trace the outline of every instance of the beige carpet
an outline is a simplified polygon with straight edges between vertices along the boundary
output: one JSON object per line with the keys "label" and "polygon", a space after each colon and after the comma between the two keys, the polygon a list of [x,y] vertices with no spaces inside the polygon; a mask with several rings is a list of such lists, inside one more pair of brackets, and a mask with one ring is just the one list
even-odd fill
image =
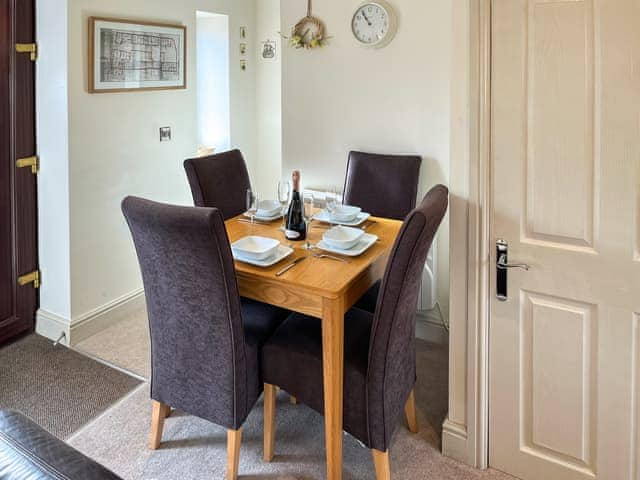
{"label": "beige carpet", "polygon": [[149,330],[147,321],[146,310],[140,310],[139,312],[117,323],[77,344],[76,349],[148,379],[150,375],[150,347]]}
{"label": "beige carpet", "polygon": [[[154,452],[147,449],[150,419],[149,386],[145,384],[72,437],[69,443],[127,479],[223,479],[226,466],[226,438],[224,429],[194,417],[178,412],[167,420],[161,449]],[[411,435],[402,422],[399,426],[390,452],[393,480],[476,480],[514,480],[509,476],[492,470],[484,471],[475,470],[444,457],[440,454],[441,428],[447,409],[448,350],[446,346],[417,340],[418,381],[416,395],[421,430],[418,435]],[[285,394],[280,394],[277,415],[276,457],[272,465],[262,462],[262,400],[254,409],[244,427],[240,472],[243,479],[291,479],[308,480],[325,478],[323,418],[303,405],[291,406]],[[140,313],[78,344],[80,350],[148,378],[150,370],[148,332],[145,312]],[[345,434],[344,453],[345,480],[375,478],[370,451]]]}
{"label": "beige carpet", "polygon": [[0,349],[0,408],[7,408],[20,411],[60,438],[65,438],[97,416],[132,390],[141,384],[139,380],[62,346],[54,347],[51,341],[37,335],[33,334]]}
{"label": "beige carpet", "polygon": [[[203,420],[177,412],[166,421],[161,449],[153,452],[147,449],[150,418],[148,386],[143,386],[70,439],[69,443],[126,479],[168,480],[172,479],[223,479],[226,466],[226,435],[224,429]],[[324,463],[324,430],[322,417],[303,405],[291,406],[285,394],[279,394],[277,409],[276,454],[273,464],[262,461],[262,401],[255,407],[244,426],[240,462],[240,479],[320,480],[326,478]],[[443,457],[438,450],[439,436],[425,420],[424,414],[420,411],[421,433],[412,435],[403,424],[399,424],[390,453],[393,480],[507,480],[511,478],[498,472],[475,470]],[[374,474],[370,451],[363,447],[350,436],[344,435],[344,480],[373,479]]]}

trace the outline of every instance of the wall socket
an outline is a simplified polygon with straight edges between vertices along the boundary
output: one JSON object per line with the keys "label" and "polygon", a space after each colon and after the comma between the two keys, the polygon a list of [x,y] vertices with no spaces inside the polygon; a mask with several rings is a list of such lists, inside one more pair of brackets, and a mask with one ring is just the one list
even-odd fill
{"label": "wall socket", "polygon": [[161,127],[159,130],[159,134],[160,142],[164,142],[171,141],[172,137],[171,127]]}

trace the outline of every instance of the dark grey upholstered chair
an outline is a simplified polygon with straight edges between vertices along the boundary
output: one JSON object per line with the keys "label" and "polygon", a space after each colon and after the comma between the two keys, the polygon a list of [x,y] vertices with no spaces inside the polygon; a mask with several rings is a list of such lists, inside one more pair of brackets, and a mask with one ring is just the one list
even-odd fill
{"label": "dark grey upholstered chair", "polygon": [[[403,220],[416,205],[416,201],[420,168],[421,164],[421,157],[408,155],[384,155],[352,151],[349,155],[344,190],[344,204],[355,205],[374,216],[399,220]],[[380,288],[379,281],[357,302],[356,307],[374,313]]]}
{"label": "dark grey upholstered chair", "polygon": [[195,206],[200,207],[219,208],[225,220],[241,214],[246,211],[246,192],[251,186],[248,171],[242,154],[238,149],[204,157],[189,159],[184,162],[184,166],[190,186]]}
{"label": "dark grey upholstered chair", "polygon": [[173,407],[225,427],[228,431],[228,479],[236,479],[242,425],[262,391],[259,363],[261,347],[290,312],[257,302],[240,298],[233,259],[222,215],[218,209],[171,206],[129,196],[123,201],[122,208],[134,240],[144,283],[150,330],[152,359],[151,392],[153,411],[150,447],[155,450],[160,444],[164,420]]}
{"label": "dark grey upholstered chair", "polygon": [[[430,191],[419,206],[407,216],[392,250],[386,269],[375,314],[354,308],[345,315],[344,364],[344,429],[372,449],[378,479],[386,479],[390,476],[388,451],[397,421],[404,407],[411,431],[418,431],[413,393],[416,377],[415,352],[415,316],[422,271],[430,246],[448,206],[448,189],[440,184]],[[267,405],[273,405],[276,384],[318,412],[323,413],[322,348],[321,320],[293,313],[278,329],[262,348],[262,372],[265,384],[265,452],[273,453],[273,436],[267,439],[267,432],[271,432],[275,418],[272,408],[266,409]]]}
{"label": "dark grey upholstered chair", "polygon": [[349,155],[344,190],[344,204],[356,205],[375,216],[403,220],[406,216],[416,205],[418,182],[421,163],[421,157],[408,155],[385,155],[351,151]]}

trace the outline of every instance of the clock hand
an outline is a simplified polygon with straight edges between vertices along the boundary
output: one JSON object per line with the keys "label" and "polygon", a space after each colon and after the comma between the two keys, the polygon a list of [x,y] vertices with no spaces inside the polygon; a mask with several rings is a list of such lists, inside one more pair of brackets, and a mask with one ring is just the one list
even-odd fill
{"label": "clock hand", "polygon": [[364,11],[363,9],[362,14],[364,18],[367,22],[369,26],[372,26],[372,22],[369,19]]}

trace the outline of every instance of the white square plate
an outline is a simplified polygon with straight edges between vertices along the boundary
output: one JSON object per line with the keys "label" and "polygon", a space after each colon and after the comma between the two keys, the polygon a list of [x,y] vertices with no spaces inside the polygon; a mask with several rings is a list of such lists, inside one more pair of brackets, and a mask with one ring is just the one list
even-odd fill
{"label": "white square plate", "polygon": [[262,260],[256,260],[244,257],[236,251],[232,249],[234,259],[237,261],[264,268],[270,267],[280,262],[288,257],[293,254],[294,250],[284,245],[280,245],[275,255],[269,258]]}
{"label": "white square plate", "polygon": [[369,219],[371,215],[368,213],[361,212],[355,219],[347,222],[341,221],[333,220],[330,215],[326,210],[322,210],[316,214],[313,218],[318,221],[326,223],[330,223],[338,225],[351,226],[358,226],[362,224]]}
{"label": "white square plate", "polygon": [[[281,212],[277,212],[277,213],[271,216],[261,216],[256,214],[254,218],[258,221],[266,222],[270,222],[282,218]],[[247,212],[246,213],[245,211],[244,216],[250,219],[251,215]]]}
{"label": "white square plate", "polygon": [[318,242],[317,246],[318,248],[331,253],[334,253],[346,256],[355,257],[363,254],[372,246],[378,241],[379,237],[375,235],[371,234],[365,233],[360,240],[355,246],[350,249],[345,250],[341,249],[334,248],[327,244],[323,241]]}

